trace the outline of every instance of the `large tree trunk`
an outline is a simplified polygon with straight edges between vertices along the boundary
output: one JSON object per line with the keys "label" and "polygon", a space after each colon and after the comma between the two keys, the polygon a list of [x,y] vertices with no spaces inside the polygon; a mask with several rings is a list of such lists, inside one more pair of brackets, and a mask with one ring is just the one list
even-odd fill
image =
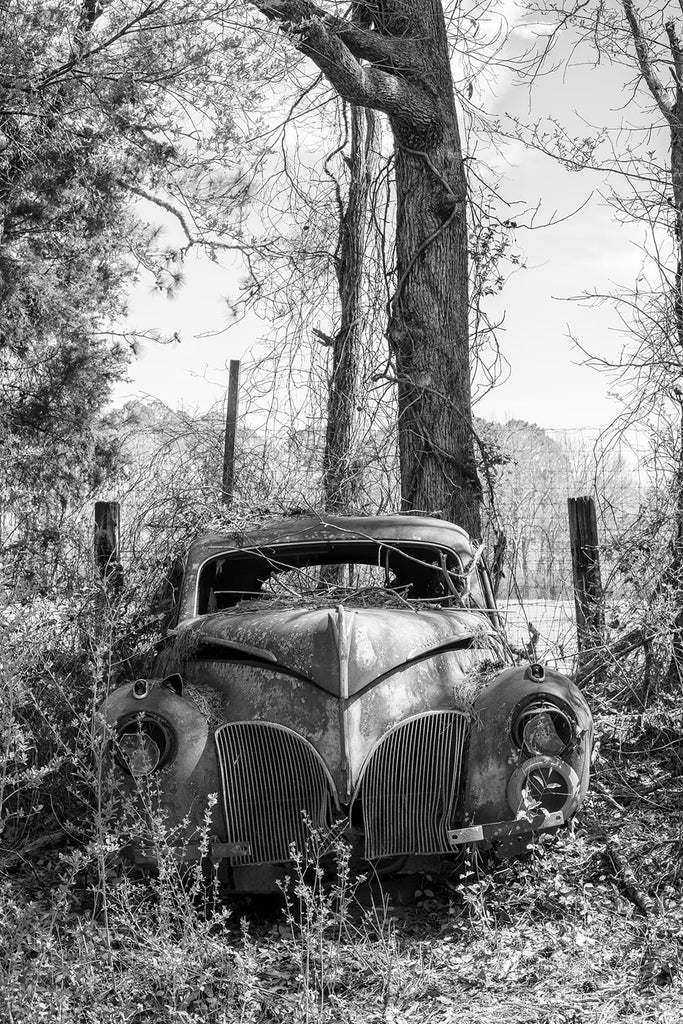
{"label": "large tree trunk", "polygon": [[[679,688],[683,682],[683,398],[678,390],[673,397],[677,400],[679,425],[678,440],[678,461],[674,484],[676,514],[672,544],[672,557],[669,576],[678,608],[674,621],[671,656],[668,672],[668,685],[673,688]],[[680,360],[683,364],[683,125],[680,112],[683,112],[683,94],[679,83],[677,90],[677,97],[669,121],[671,141],[671,172],[676,220],[677,261],[674,302],[675,327]]]}
{"label": "large tree trunk", "polygon": [[332,339],[331,366],[328,394],[326,437],[323,461],[323,487],[325,508],[330,512],[347,513],[354,509],[361,484],[361,469],[355,452],[354,431],[359,401],[359,372],[363,327],[363,272],[370,187],[372,180],[372,149],[374,141],[374,112],[358,107],[350,107],[350,148],[349,159],[350,177],[347,204],[341,219],[337,274],[340,302],[340,326]]}
{"label": "large tree trunk", "polygon": [[387,331],[397,378],[402,508],[439,514],[458,522],[474,535],[480,535],[480,487],[476,472],[471,412],[468,323],[468,253],[465,180],[443,10],[440,0],[362,0],[354,4],[355,20],[340,19],[306,0],[251,0],[266,16],[280,23],[298,49],[316,63],[342,97],[351,103],[386,112],[395,138],[397,206],[396,243],[396,287]]}
{"label": "large tree trunk", "polygon": [[447,52],[445,27],[440,4],[425,5],[422,33],[432,41],[434,87],[440,107],[439,131],[427,125],[422,133],[406,132],[400,122],[393,124],[396,143],[397,239],[397,286],[389,329],[389,343],[395,359],[398,384],[398,420],[402,507],[435,512],[460,524],[476,537],[481,533],[479,510],[481,490],[475,466],[471,406],[468,318],[468,247],[466,213],[466,184]]}
{"label": "large tree trunk", "polygon": [[[671,92],[660,79],[650,53],[650,46],[633,0],[622,0],[623,9],[630,28],[642,77],[668,125],[670,135],[671,157],[670,171],[673,196],[674,227],[677,262],[673,297],[675,338],[679,363],[683,362],[683,48],[676,24],[672,16],[664,24],[668,40],[674,84]],[[672,381],[672,388],[669,396],[678,407],[679,423],[677,466],[673,483],[675,490],[675,518],[671,561],[661,582],[673,592],[678,609],[672,628],[672,655],[668,671],[669,684],[680,686],[683,679],[683,397],[676,381]]]}

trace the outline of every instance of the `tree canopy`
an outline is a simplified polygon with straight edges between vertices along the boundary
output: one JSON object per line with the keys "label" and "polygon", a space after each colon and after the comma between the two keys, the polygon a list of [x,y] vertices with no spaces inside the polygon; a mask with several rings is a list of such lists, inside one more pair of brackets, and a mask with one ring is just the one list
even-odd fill
{"label": "tree canopy", "polygon": [[[255,54],[240,48],[229,24],[230,3],[128,2],[10,0],[3,10],[0,43],[0,423],[7,458],[4,465],[4,502],[30,492],[63,500],[107,466],[112,451],[97,432],[97,416],[135,348],[137,339],[121,328],[129,288],[142,271],[152,272],[159,288],[172,288],[181,279],[183,254],[194,245],[247,248],[242,213],[251,186],[236,128],[241,99],[248,98],[256,124],[258,87],[247,69]],[[183,245],[169,248],[136,208],[144,201],[152,202],[183,228]],[[187,194],[194,196],[191,216],[185,212]],[[268,75],[268,60],[261,55],[261,72]]]}

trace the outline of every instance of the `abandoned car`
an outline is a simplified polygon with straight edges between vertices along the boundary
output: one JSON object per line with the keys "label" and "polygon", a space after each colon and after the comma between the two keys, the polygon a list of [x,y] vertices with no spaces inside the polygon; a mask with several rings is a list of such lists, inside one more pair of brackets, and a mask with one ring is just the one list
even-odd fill
{"label": "abandoned car", "polygon": [[[587,791],[593,722],[583,696],[566,676],[534,662],[515,665],[499,620],[485,561],[461,528],[439,519],[401,515],[370,517],[293,517],[247,534],[202,535],[190,547],[178,591],[174,628],[156,663],[154,678],[125,682],[110,694],[104,706],[121,788],[142,796],[155,784],[168,822],[178,826],[180,857],[196,858],[209,795],[216,794],[207,852],[226,887],[234,891],[269,891],[286,873],[294,849],[304,849],[309,829],[337,831],[349,845],[356,862],[377,871],[437,870],[473,842],[507,856],[525,848],[532,832],[554,829],[574,815]],[[138,845],[133,852],[139,863],[151,855]]]}

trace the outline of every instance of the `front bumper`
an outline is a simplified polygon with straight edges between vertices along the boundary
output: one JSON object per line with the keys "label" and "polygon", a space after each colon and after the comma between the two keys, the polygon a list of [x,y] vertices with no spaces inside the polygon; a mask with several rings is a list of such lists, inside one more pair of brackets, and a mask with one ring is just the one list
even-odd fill
{"label": "front bumper", "polygon": [[[540,814],[508,821],[488,823],[451,830],[447,832],[449,842],[453,847],[478,842],[510,839],[533,832],[546,830],[563,825],[567,819],[562,810],[548,814]],[[237,843],[221,842],[215,838],[211,838],[207,847],[196,843],[190,843],[176,847],[167,847],[164,852],[186,863],[198,862],[207,854],[210,861],[217,865],[222,859],[249,856],[250,849],[248,843]],[[138,866],[149,866],[158,864],[158,856],[150,851],[128,846],[127,852],[130,859]]]}
{"label": "front bumper", "polygon": [[566,820],[563,810],[547,814],[540,814],[532,816],[526,816],[510,821],[487,823],[448,831],[449,842],[454,846],[471,843],[515,837],[529,832],[540,831],[561,826]]}
{"label": "front bumper", "polygon": [[132,844],[121,851],[123,856],[138,867],[157,867],[161,856],[168,856],[184,864],[191,864],[200,862],[205,859],[215,864],[226,858],[244,857],[250,853],[249,845],[245,843],[228,843],[212,838],[207,844],[191,843],[175,846],[165,846],[157,850]]}

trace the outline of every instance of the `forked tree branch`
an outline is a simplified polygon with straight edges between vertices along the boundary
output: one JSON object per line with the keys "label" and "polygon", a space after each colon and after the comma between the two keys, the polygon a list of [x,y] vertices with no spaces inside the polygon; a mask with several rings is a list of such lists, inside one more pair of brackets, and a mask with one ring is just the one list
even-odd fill
{"label": "forked tree branch", "polygon": [[187,241],[187,249],[199,245],[203,245],[213,249],[218,249],[226,251],[233,251],[244,252],[244,246],[230,244],[215,240],[211,240],[195,237],[191,231],[184,214],[168,201],[124,180],[119,180],[119,184],[129,192],[157,206],[171,214],[181,225]]}
{"label": "forked tree branch", "polygon": [[250,0],[266,16],[297,32],[302,31],[309,22],[321,21],[327,31],[333,33],[344,43],[357,59],[366,60],[388,71],[392,70],[407,73],[419,73],[422,63],[420,51],[414,40],[408,37],[388,36],[364,27],[357,22],[331,15],[307,0]]}
{"label": "forked tree branch", "polygon": [[[317,65],[343,99],[353,104],[383,111],[390,117],[408,124],[414,122],[422,125],[438,117],[434,99],[420,83],[419,62],[415,54],[414,44],[409,40],[386,37],[340,18],[330,16],[306,0],[250,0],[266,17],[279,23],[297,49]],[[369,65],[361,65],[360,60],[370,61]],[[415,77],[408,78],[408,67]]]}

